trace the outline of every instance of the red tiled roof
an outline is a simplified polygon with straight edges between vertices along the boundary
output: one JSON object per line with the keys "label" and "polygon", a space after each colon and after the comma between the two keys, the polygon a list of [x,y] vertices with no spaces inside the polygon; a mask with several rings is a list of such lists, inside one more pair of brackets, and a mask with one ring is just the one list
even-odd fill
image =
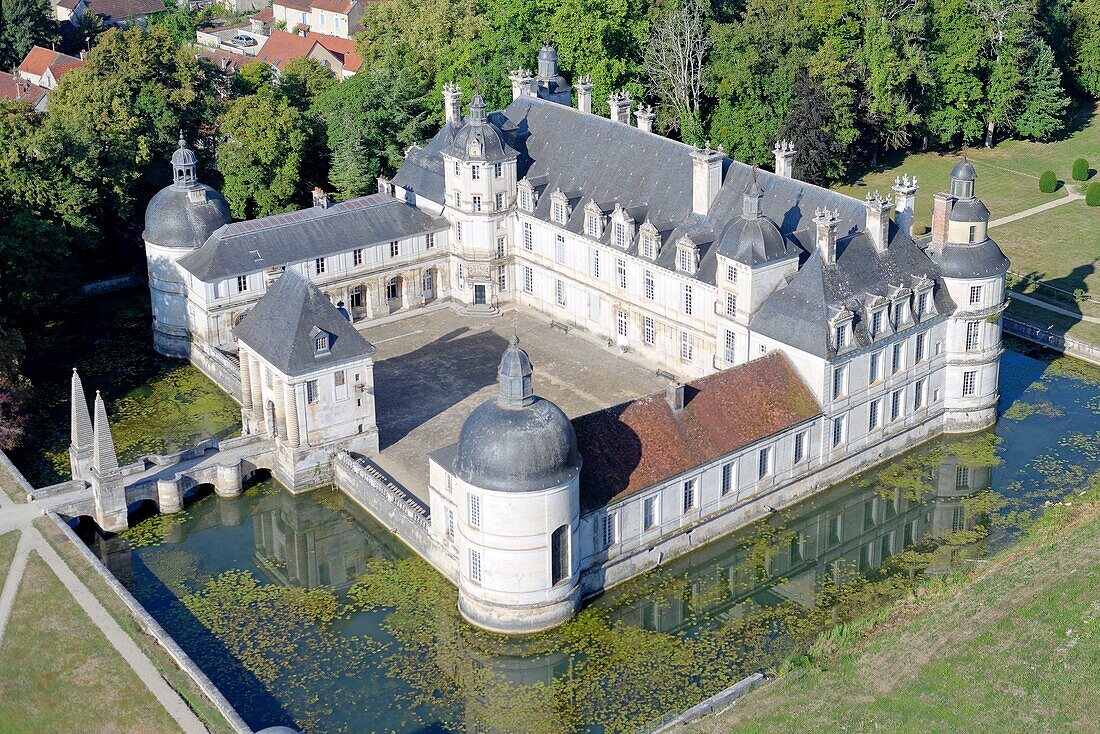
{"label": "red tiled roof", "polygon": [[269,5],[263,8],[251,16],[250,15],[250,20],[256,20],[265,23],[272,23],[274,20],[274,15],[273,8]]}
{"label": "red tiled roof", "polygon": [[320,45],[334,55],[347,72],[355,72],[362,66],[362,59],[354,52],[355,42],[350,39],[344,39],[313,32],[303,36],[282,31],[274,30],[257,55],[257,59],[272,65],[281,70],[287,62],[294,59],[307,57],[315,45]]}
{"label": "red tiled roof", "polygon": [[163,0],[87,0],[88,9],[95,14],[109,20],[124,21],[129,18],[155,14],[166,10]]}
{"label": "red tiled roof", "polygon": [[35,107],[47,94],[48,90],[42,87],[33,84],[21,78],[5,72],[0,72],[0,99],[10,101],[23,101]]}
{"label": "red tiled roof", "polygon": [[314,39],[339,59],[343,65],[345,70],[353,73],[358,71],[362,65],[362,59],[355,51],[355,40],[317,33],[310,33],[309,37]]}
{"label": "red tiled roof", "polygon": [[218,49],[203,47],[196,47],[196,58],[204,59],[215,65],[223,71],[229,70],[236,71],[242,66],[255,60],[250,56]]}
{"label": "red tiled roof", "polygon": [[356,0],[275,0],[275,4],[295,9],[304,12],[308,12],[312,9],[316,9],[345,15],[349,14],[354,5]]}
{"label": "red tiled roof", "polygon": [[822,408],[783,353],[776,352],[685,385],[685,408],[674,414],[663,392],[573,419],[583,463],[581,478],[581,502],[585,509],[596,508],[624,498],[819,415]]}
{"label": "red tiled roof", "polygon": [[38,46],[34,46],[27,55],[19,66],[18,71],[37,76],[43,75],[47,69],[51,69],[55,78],[59,80],[69,70],[82,66],[85,62],[78,58]]}
{"label": "red tiled roof", "polygon": [[74,10],[79,4],[81,0],[57,0],[54,5],[71,10]]}

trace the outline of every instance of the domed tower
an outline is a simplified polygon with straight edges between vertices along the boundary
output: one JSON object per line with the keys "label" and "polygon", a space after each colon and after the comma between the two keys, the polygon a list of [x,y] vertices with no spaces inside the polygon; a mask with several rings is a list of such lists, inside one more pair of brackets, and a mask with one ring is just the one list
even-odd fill
{"label": "domed tower", "polygon": [[144,239],[146,251],[153,320],[154,346],[157,351],[168,356],[187,358],[189,354],[189,339],[187,323],[187,295],[183,279],[175,263],[180,257],[201,246],[215,230],[231,221],[229,208],[219,192],[198,182],[196,155],[188,148],[181,132],[177,150],[172,154],[173,183],[163,189],[152,198],[146,209]]}
{"label": "domed tower", "polygon": [[484,310],[491,310],[496,302],[499,288],[498,268],[503,266],[510,252],[504,223],[516,197],[518,153],[507,144],[499,128],[488,119],[486,103],[479,94],[475,94],[466,117],[461,121],[449,145],[443,152],[445,176],[445,193],[448,216],[454,229],[452,239],[456,256],[452,282],[455,286],[453,296],[459,301]]}
{"label": "domed tower", "polygon": [[988,235],[989,211],[975,195],[976,174],[973,166],[965,158],[952,169],[950,194],[938,193],[934,202],[932,239],[927,253],[939,265],[945,287],[955,304],[955,310],[948,319],[946,339],[945,430],[949,432],[964,432],[986,427],[995,421],[998,398],[999,361],[1002,350],[1002,332],[1000,315],[1005,307],[1005,277],[1010,263],[997,245]]}
{"label": "domed tower", "polygon": [[579,476],[581,461],[573,425],[557,405],[533,394],[532,369],[528,356],[515,337],[503,355],[498,370],[499,394],[476,408],[462,426],[448,481],[457,510],[456,544],[459,560],[459,608],[464,618],[479,626],[504,633],[530,633],[556,626],[572,617],[579,605]]}
{"label": "domed tower", "polygon": [[568,81],[558,71],[558,55],[555,48],[548,43],[542,47],[537,58],[538,75],[535,80],[537,97],[568,106],[572,105],[572,89]]}

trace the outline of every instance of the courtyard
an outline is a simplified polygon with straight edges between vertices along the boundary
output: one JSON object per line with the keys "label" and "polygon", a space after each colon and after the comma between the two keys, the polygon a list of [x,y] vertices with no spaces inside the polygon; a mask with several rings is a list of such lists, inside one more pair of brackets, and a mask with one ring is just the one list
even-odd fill
{"label": "courtyard", "polygon": [[557,404],[571,418],[663,390],[667,381],[635,355],[624,356],[595,342],[592,338],[577,331],[566,332],[550,326],[549,321],[523,310],[510,310],[496,317],[470,316],[447,307],[361,331],[375,347],[375,396],[381,451],[377,464],[421,500],[427,501],[428,453],[456,442],[464,420],[478,404],[496,395],[498,363],[515,330],[534,367],[533,383],[536,394]]}

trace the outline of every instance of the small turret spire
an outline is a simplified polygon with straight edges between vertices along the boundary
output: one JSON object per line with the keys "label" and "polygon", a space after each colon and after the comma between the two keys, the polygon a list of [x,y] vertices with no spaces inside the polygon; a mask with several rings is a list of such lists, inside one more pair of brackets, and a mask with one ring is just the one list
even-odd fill
{"label": "small turret spire", "polygon": [[87,402],[80,377],[75,367],[72,372],[71,387],[71,446],[79,451],[83,451],[92,447],[93,437],[93,430]]}
{"label": "small turret spire", "polygon": [[174,186],[181,188],[191,188],[198,185],[197,170],[197,157],[193,151],[187,147],[187,144],[181,129],[178,142],[178,147],[171,158]]}
{"label": "small turret spire", "polygon": [[499,387],[498,403],[503,407],[517,409],[531,404],[534,400],[532,381],[532,367],[527,353],[521,348],[517,330],[513,326],[513,335],[508,349],[503,354],[498,371]]}
{"label": "small turret spire", "polygon": [[117,470],[119,466],[115,446],[108,421],[104,402],[99,391],[97,391],[95,401],[95,415],[93,433],[93,469],[100,474],[105,474]]}
{"label": "small turret spire", "polygon": [[743,217],[746,219],[759,219],[762,215],[762,205],[763,191],[759,185],[757,177],[757,166],[753,165],[750,180],[745,189],[743,197]]}

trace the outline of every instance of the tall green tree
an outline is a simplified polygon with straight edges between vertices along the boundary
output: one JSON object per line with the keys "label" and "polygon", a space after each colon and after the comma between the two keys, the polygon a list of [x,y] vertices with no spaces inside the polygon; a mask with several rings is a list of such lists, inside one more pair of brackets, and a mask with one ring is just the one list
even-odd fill
{"label": "tall green tree", "polygon": [[0,70],[8,70],[18,65],[35,44],[49,48],[58,38],[56,22],[53,17],[52,4],[47,0],[4,0],[0,5]]}
{"label": "tall green tree", "polygon": [[224,179],[223,193],[234,216],[239,219],[261,217],[293,209],[295,200],[303,201],[309,182],[303,183],[301,174],[310,139],[309,121],[278,90],[264,85],[256,94],[239,98],[230,103],[220,121],[222,140],[217,152],[217,162]]}
{"label": "tall green tree", "polygon": [[1038,38],[1031,48],[1031,60],[1024,74],[1024,90],[1022,107],[1014,122],[1014,128],[1020,136],[1038,140],[1046,140],[1061,131],[1065,126],[1064,115],[1071,102],[1062,89],[1062,75],[1055,60],[1053,50]]}
{"label": "tall green tree", "polygon": [[291,104],[303,112],[308,112],[318,99],[337,83],[335,76],[331,70],[321,65],[317,60],[310,58],[299,58],[287,62],[278,77],[278,87]]}
{"label": "tall green tree", "polygon": [[971,142],[979,138],[985,129],[980,114],[984,100],[982,77],[984,38],[982,27],[968,0],[932,0],[932,32],[929,47],[929,62],[933,79],[925,121],[927,131],[938,143]]}
{"label": "tall green tree", "polygon": [[793,91],[791,106],[786,120],[779,133],[781,138],[793,142],[798,152],[797,165],[799,179],[825,186],[843,172],[843,157],[845,146],[835,132],[836,122],[834,111],[819,80],[815,79],[807,68],[799,72]]}
{"label": "tall green tree", "polygon": [[1086,93],[1096,99],[1100,99],[1100,4],[1093,0],[1077,0],[1071,7],[1069,13],[1072,25],[1071,44],[1071,67],[1075,75],[1077,85]]}

